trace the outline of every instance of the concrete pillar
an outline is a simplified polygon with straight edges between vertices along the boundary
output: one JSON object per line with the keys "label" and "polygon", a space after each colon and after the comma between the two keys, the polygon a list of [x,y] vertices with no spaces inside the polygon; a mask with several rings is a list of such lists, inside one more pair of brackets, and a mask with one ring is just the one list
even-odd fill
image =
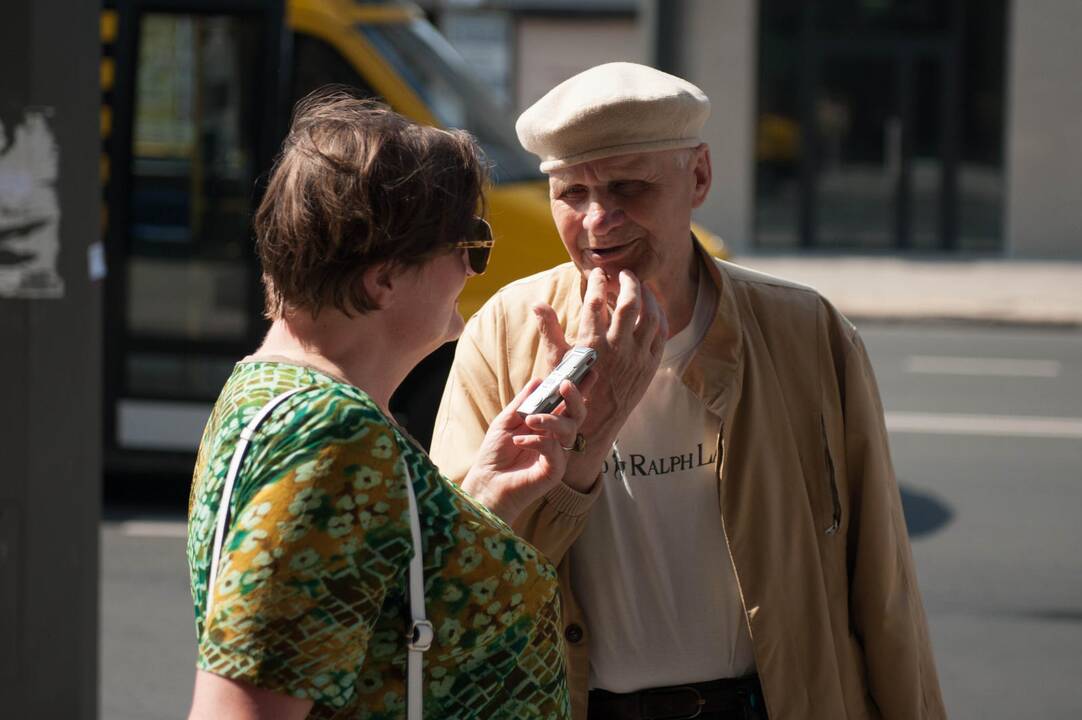
{"label": "concrete pillar", "polygon": [[1009,35],[1006,142],[1006,254],[1017,257],[1061,257],[1082,258],[1082,98],[1082,81],[1077,28],[1082,26],[1082,3],[1077,0],[1013,0],[1009,13]]}
{"label": "concrete pillar", "polygon": [[98,567],[101,455],[101,283],[88,276],[88,248],[99,239],[101,192],[99,182],[99,4],[49,0],[6,0],[0,24],[0,190],[0,553],[0,717],[84,719],[97,717],[98,655]]}
{"label": "concrete pillar", "polygon": [[751,248],[754,218],[754,162],[756,105],[758,0],[659,0],[652,11],[651,23],[668,35],[658,39],[660,68],[686,78],[699,86],[711,99],[711,115],[704,130],[704,138],[711,148],[714,185],[706,202],[694,218],[722,238],[735,253],[743,252]]}

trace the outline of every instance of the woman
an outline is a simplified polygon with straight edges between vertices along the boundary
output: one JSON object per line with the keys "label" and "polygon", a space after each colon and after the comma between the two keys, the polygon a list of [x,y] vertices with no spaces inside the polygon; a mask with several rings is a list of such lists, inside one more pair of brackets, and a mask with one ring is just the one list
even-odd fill
{"label": "woman", "polygon": [[[536,380],[495,421],[466,484],[499,488],[482,505],[441,477],[423,450],[395,423],[387,407],[394,389],[423,357],[464,329],[455,301],[469,275],[483,271],[492,237],[477,216],[486,172],[469,135],[415,125],[381,105],[332,89],[301,101],[254,222],[271,327],[262,347],[237,365],[214,408],[201,443],[190,500],[188,550],[199,650],[192,718],[405,718],[406,634],[411,620],[406,572],[412,553],[406,484],[411,477],[421,519],[426,606],[436,638],[424,661],[425,715],[434,718],[569,717],[554,567],[513,534],[505,523],[559,481],[585,412],[582,396],[570,383],[563,384],[564,412],[521,419],[515,411]],[[237,475],[209,613],[204,618],[217,513],[228,468],[242,428],[272,398],[294,388],[305,388],[273,410],[256,434]]]}

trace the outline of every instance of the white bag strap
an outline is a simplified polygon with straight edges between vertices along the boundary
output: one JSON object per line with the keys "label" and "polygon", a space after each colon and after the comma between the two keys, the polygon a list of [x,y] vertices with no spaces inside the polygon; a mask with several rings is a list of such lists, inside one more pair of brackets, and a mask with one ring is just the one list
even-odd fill
{"label": "white bag strap", "polygon": [[410,523],[414,553],[409,566],[409,583],[410,609],[412,621],[408,642],[407,673],[407,719],[412,720],[422,720],[423,653],[430,649],[434,638],[433,625],[426,619],[421,532],[417,504],[411,476],[408,466],[404,465],[409,499]]}
{"label": "white bag strap", "polygon": [[[426,619],[421,532],[417,502],[408,465],[404,465],[409,501],[410,529],[414,551],[409,567],[409,596],[412,621],[407,646],[407,719],[422,720],[423,653],[430,649],[434,636],[433,625]],[[259,411],[242,431],[230,463],[218,509],[204,617],[205,623],[212,609],[220,555],[230,510],[230,503],[236,478],[248,447],[257,428],[276,407],[295,394],[315,387],[309,386],[290,390],[275,397]]]}
{"label": "white bag strap", "polygon": [[236,478],[251,440],[258,427],[271,413],[279,405],[294,394],[311,388],[311,386],[291,389],[271,399],[249,422],[241,432],[229,466],[217,512],[216,525],[204,615],[204,624],[209,616],[213,606],[214,592],[220,559],[220,554],[230,511],[230,504]]}

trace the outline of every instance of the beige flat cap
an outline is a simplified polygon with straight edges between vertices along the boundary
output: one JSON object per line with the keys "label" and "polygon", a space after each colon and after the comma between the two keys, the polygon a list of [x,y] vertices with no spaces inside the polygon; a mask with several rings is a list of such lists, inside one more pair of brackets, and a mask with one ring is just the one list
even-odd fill
{"label": "beige flat cap", "polygon": [[700,144],[700,132],[710,112],[709,99],[698,87],[682,79],[647,66],[624,62],[615,62],[592,67],[562,82],[522,113],[516,124],[516,132],[523,147],[541,159],[540,170],[547,173],[553,170],[603,158],[631,153],[690,147]]}

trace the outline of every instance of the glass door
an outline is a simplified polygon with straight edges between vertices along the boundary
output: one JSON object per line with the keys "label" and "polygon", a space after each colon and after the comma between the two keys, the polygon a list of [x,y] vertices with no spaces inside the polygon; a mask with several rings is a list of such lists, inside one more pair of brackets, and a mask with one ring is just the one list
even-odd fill
{"label": "glass door", "polygon": [[756,247],[787,252],[799,248],[850,250],[999,251],[1002,242],[1003,180],[1004,53],[1008,3],[1003,0],[899,0],[844,2],[760,0],[756,154]]}
{"label": "glass door", "polygon": [[820,66],[820,90],[814,106],[815,140],[817,144],[815,182],[817,194],[817,225],[814,236],[821,246],[870,249],[888,248],[895,244],[896,204],[902,169],[902,123],[894,57],[855,58],[846,56],[826,56]]}
{"label": "glass door", "polygon": [[818,89],[813,112],[815,150],[814,185],[815,208],[812,235],[818,247],[867,250],[938,249],[945,245],[944,184],[947,155],[944,140],[942,58],[937,48],[901,43],[872,51],[824,52],[818,67]]}

